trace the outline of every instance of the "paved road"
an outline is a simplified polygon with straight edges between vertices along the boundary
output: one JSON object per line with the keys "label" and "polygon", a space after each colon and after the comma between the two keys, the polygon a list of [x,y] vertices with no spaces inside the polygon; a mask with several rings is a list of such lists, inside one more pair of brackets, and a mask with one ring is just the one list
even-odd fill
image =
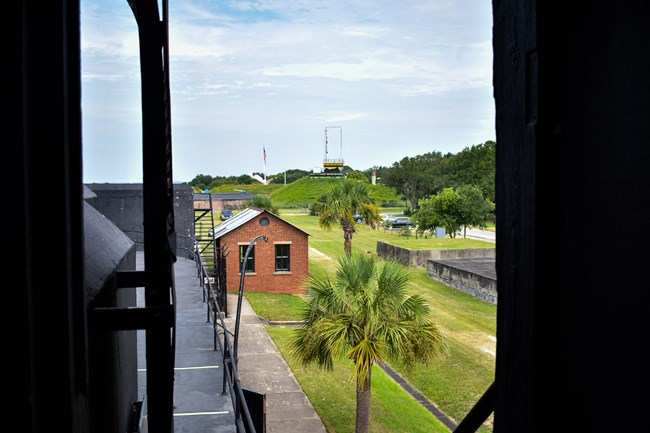
{"label": "paved road", "polygon": [[[484,230],[476,229],[470,229],[468,228],[466,233],[468,237],[488,241],[492,242],[496,242],[496,232]],[[461,235],[462,237],[462,232]]]}

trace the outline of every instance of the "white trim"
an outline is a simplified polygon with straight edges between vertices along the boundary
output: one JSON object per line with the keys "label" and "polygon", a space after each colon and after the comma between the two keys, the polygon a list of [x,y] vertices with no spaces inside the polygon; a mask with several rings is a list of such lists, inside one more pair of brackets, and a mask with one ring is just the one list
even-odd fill
{"label": "white trim", "polygon": [[[254,276],[258,274],[255,272],[247,272],[244,274],[248,276],[249,275],[250,275]],[[237,272],[239,273],[236,275],[241,276],[241,272]]]}
{"label": "white trim", "polygon": [[292,244],[292,241],[274,241],[273,244]]}
{"label": "white trim", "polygon": [[212,369],[216,369],[221,368],[217,365],[213,366],[208,366],[186,367],[178,367],[174,368],[175,371],[190,370]]}
{"label": "white trim", "polygon": [[293,273],[290,271],[276,271],[272,274],[275,275],[290,275]]}
{"label": "white trim", "polygon": [[179,416],[191,416],[212,415],[224,415],[230,413],[227,411],[216,411],[212,412],[203,412],[183,413],[175,413],[172,415],[176,417]]}
{"label": "white trim", "polygon": [[[212,369],[216,369],[221,368],[217,365],[208,365],[206,366],[185,367],[177,367],[173,369],[176,371],[187,370],[191,370]],[[145,372],[148,370],[145,368],[140,368],[136,370],[139,372]]]}

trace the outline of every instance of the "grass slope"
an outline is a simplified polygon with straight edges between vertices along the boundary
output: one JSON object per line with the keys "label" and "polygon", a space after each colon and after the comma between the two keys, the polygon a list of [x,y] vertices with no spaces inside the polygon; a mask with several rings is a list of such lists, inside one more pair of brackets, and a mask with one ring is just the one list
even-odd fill
{"label": "grass slope", "polygon": [[[282,183],[272,183],[268,185],[264,185],[260,183],[244,184],[225,184],[210,190],[214,193],[232,193],[242,191],[251,194],[259,194],[269,196],[274,203],[282,207],[291,207],[289,208],[302,207],[307,208],[319,197],[328,191],[339,179],[329,178],[314,178],[306,177],[285,185]],[[404,207],[404,201],[398,193],[392,188],[381,185],[369,185],[370,193],[381,203],[389,203],[394,206],[400,206]]]}
{"label": "grass slope", "polygon": [[[340,179],[330,178],[315,178],[305,177],[276,190],[271,193],[271,198],[273,202],[285,207],[307,207],[319,197],[326,193]],[[392,188],[381,185],[369,185],[370,192],[375,198],[381,202],[393,202],[400,206],[403,201],[398,193]]]}
{"label": "grass slope", "polygon": [[[355,417],[356,397],[354,380],[351,374],[353,366],[350,362],[337,362],[331,371],[324,371],[316,366],[305,366],[288,355],[292,329],[286,328],[266,328],[280,350],[310,401],[321,418],[329,433],[347,433],[355,431]],[[420,433],[444,433],[450,431],[409,395],[403,392],[400,387],[379,368],[373,366],[371,392],[371,404],[370,431],[374,433],[394,433],[399,432]]]}
{"label": "grass slope", "polygon": [[211,189],[211,192],[216,193],[233,193],[243,191],[247,193],[252,194],[271,195],[273,191],[275,191],[284,187],[284,184],[274,184],[264,185],[258,182],[250,184],[230,184],[222,185],[218,187]]}

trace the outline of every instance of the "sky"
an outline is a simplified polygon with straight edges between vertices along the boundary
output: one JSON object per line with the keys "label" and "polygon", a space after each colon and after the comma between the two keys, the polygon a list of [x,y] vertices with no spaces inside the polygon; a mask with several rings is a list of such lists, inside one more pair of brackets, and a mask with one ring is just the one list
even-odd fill
{"label": "sky", "polygon": [[[342,159],[355,170],[391,165],[402,158],[434,151],[454,153],[495,138],[495,114],[492,83],[492,16],[490,0],[385,1],[381,0],[270,0],[248,1],[169,0],[169,37],[173,181],[186,183],[199,174],[226,176],[265,172],[270,176],[291,169],[311,170],[321,166],[324,158]],[[140,77],[137,25],[126,0],[81,0],[82,98],[84,182],[137,183],[142,182],[142,145]]]}

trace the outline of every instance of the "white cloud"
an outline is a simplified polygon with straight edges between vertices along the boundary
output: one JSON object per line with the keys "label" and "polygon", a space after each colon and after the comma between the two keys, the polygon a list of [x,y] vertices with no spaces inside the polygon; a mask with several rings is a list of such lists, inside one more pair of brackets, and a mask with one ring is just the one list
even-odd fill
{"label": "white cloud", "polygon": [[365,118],[369,116],[367,113],[362,112],[359,112],[355,113],[347,113],[343,114],[335,115],[324,120],[327,122],[341,122],[360,119]]}
{"label": "white cloud", "polygon": [[[346,138],[346,158],[361,170],[373,165],[388,165],[404,156],[437,149],[451,151],[494,138],[492,86],[491,5],[483,0],[390,1],[386,0],[281,0],[216,2],[201,0],[170,2],[170,64],[176,177],[187,181],[200,172],[216,175],[240,174],[261,169],[251,165],[250,155],[263,142],[287,168],[309,168],[320,163],[323,127],[328,123],[343,122]],[[84,171],[100,177],[97,181],[126,181],[113,178],[107,158],[90,158],[94,146],[110,146],[110,142],[139,142],[138,130],[116,122],[139,109],[139,55],[137,26],[127,3],[101,0],[82,0],[82,53],[84,116],[94,122],[83,126],[89,165],[101,160],[105,166],[93,166]],[[132,131],[136,137],[114,136],[112,131]],[[199,159],[185,155],[210,155]]]}

